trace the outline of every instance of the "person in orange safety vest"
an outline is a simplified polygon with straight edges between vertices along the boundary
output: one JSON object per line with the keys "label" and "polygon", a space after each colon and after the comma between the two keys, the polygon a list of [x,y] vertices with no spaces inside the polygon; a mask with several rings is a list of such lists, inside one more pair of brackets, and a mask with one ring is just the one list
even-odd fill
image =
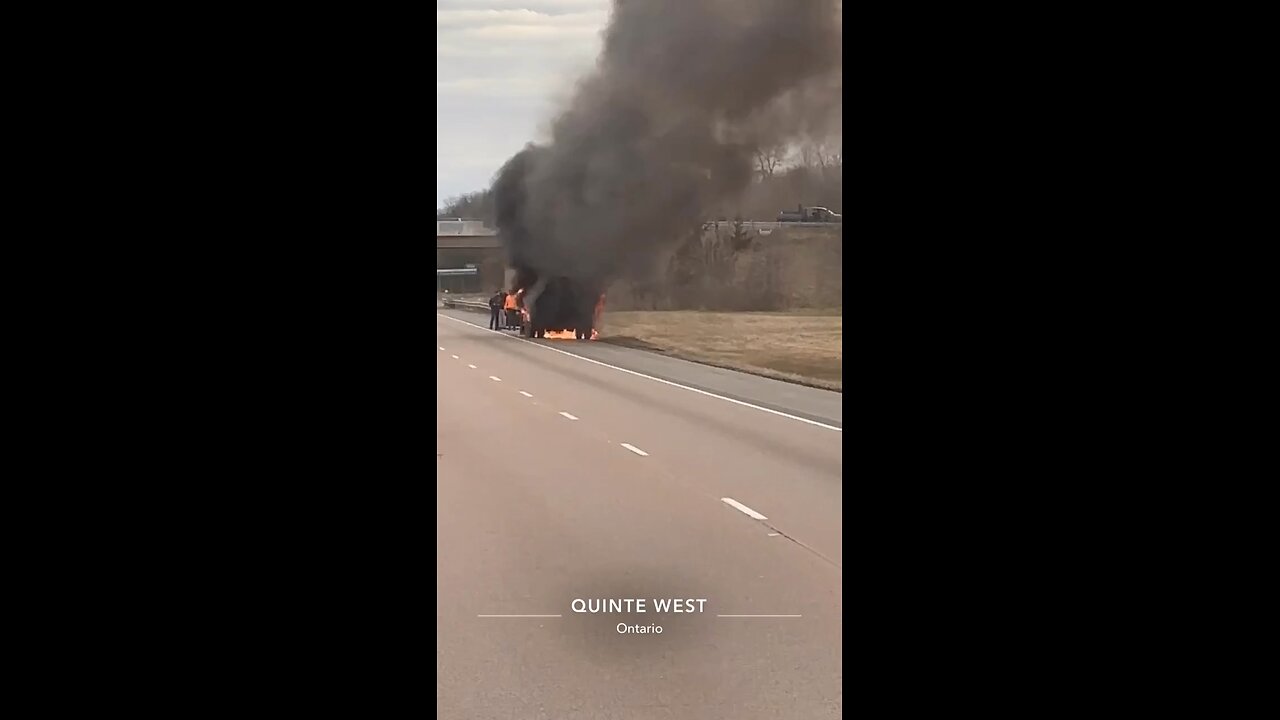
{"label": "person in orange safety vest", "polygon": [[519,321],[517,315],[517,298],[515,293],[508,293],[505,298],[504,307],[506,322],[506,327],[509,329],[514,328],[519,326]]}

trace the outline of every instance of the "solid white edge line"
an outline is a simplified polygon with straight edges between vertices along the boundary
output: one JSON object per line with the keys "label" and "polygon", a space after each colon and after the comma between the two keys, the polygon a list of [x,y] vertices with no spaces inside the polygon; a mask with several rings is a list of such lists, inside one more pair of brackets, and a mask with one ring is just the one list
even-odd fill
{"label": "solid white edge line", "polygon": [[520,393],[520,394],[526,397],[532,398],[533,396],[529,393],[525,391],[522,390],[518,392]]}
{"label": "solid white edge line", "polygon": [[742,504],[731,498],[722,498],[722,501],[756,520],[766,520],[767,517]]}
{"label": "solid white edge line", "polygon": [[579,418],[569,413],[561,411],[559,414],[571,420],[579,420]]}
{"label": "solid white edge line", "polygon": [[501,378],[494,376],[490,375],[489,378],[490,380],[501,382]]}
{"label": "solid white edge line", "polygon": [[[703,395],[789,419],[842,433],[842,428],[727,397],[623,368],[548,346],[535,343],[523,338],[500,333],[504,337],[524,342],[536,347],[636,376]],[[441,317],[489,333],[489,329],[440,313],[436,313]]]}
{"label": "solid white edge line", "polygon": [[634,446],[627,443],[620,443],[621,446],[638,455],[643,456],[648,456],[648,453],[645,452]]}

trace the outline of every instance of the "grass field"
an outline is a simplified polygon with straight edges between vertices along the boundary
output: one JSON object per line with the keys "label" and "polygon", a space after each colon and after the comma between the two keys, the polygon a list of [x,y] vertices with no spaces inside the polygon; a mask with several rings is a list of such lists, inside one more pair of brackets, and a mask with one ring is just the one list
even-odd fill
{"label": "grass field", "polygon": [[605,311],[600,341],[647,349],[682,358],[833,390],[842,390],[842,316],[838,310],[800,310],[783,312]]}

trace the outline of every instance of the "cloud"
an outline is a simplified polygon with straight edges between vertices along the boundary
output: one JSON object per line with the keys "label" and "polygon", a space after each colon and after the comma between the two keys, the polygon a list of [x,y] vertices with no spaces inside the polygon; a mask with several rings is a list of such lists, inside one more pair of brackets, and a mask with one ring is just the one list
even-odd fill
{"label": "cloud", "polygon": [[476,77],[437,81],[438,105],[441,97],[445,98],[443,103],[447,108],[453,100],[459,98],[523,98],[541,101],[545,96],[544,89],[554,85],[556,79],[543,76],[515,75],[506,77]]}
{"label": "cloud", "polygon": [[[526,9],[510,10],[462,10],[437,12],[437,57],[482,56],[495,52],[510,56],[511,51],[529,51],[528,43],[552,44],[563,50],[580,52],[597,41],[600,32],[607,22],[607,12],[602,10],[551,15]],[[514,47],[507,43],[517,43]]]}
{"label": "cloud", "polygon": [[526,143],[539,138],[539,130],[559,110],[556,104],[593,64],[601,45],[600,34],[608,22],[610,0],[437,0],[437,140],[440,149],[437,160],[437,203],[442,198],[485,188],[502,163]]}
{"label": "cloud", "polygon": [[437,0],[437,11],[474,10],[478,8],[498,10],[527,10],[543,14],[562,14],[566,13],[598,10],[609,6],[608,0]]}
{"label": "cloud", "polygon": [[598,27],[608,13],[602,10],[556,14],[539,12],[527,9],[514,9],[508,10],[487,9],[483,10],[437,10],[437,31],[453,29],[495,25],[524,26],[567,26],[584,25]]}

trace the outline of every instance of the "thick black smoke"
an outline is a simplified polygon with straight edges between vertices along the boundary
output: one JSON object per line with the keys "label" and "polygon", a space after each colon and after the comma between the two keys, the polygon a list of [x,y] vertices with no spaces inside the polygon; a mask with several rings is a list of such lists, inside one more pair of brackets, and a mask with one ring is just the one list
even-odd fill
{"label": "thick black smoke", "polygon": [[841,0],[616,0],[596,70],[579,84],[567,110],[554,122],[549,145],[528,147],[505,163],[493,187],[498,226],[520,287],[536,276],[564,276],[598,283],[618,277],[629,267],[675,241],[699,223],[706,207],[742,192],[751,181],[754,149],[775,146],[799,134],[824,128],[840,111]]}

